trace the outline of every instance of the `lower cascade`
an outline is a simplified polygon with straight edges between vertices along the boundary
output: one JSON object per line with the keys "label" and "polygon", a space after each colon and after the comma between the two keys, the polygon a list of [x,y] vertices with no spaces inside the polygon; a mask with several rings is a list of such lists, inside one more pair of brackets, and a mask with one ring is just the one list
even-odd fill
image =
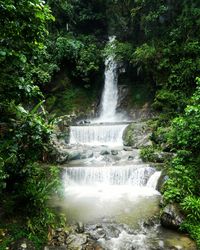
{"label": "lower cascade", "polygon": [[155,189],[158,180],[160,176],[161,172],[156,172],[154,168],[141,165],[140,167],[127,166],[113,167],[70,167],[66,169],[65,182],[67,186],[70,185],[125,185],[134,186],[146,186]]}
{"label": "lower cascade", "polygon": [[[75,221],[84,225],[84,233],[100,246],[96,249],[107,250],[152,250],[156,249],[163,250],[177,249],[196,250],[195,246],[191,244],[184,237],[179,234],[161,227],[157,220],[152,219],[159,214],[159,209],[160,193],[156,189],[161,173],[154,167],[141,161],[139,157],[139,150],[135,149],[127,151],[121,147],[113,148],[102,146],[90,146],[80,145],[86,150],[93,150],[93,157],[80,160],[73,160],[64,170],[63,175],[63,179],[65,194],[64,202],[59,204],[66,213],[72,224]],[[101,155],[102,150],[110,154]],[[130,162],[130,154],[134,156]],[[76,248],[80,250],[86,248]],[[176,246],[176,248],[171,247]]]}

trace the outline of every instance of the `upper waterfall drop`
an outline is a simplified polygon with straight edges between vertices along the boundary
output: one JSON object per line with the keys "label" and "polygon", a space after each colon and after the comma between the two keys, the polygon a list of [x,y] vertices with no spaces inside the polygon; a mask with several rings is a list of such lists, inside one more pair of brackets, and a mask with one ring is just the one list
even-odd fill
{"label": "upper waterfall drop", "polygon": [[[118,74],[117,70],[118,66],[113,53],[106,58],[105,63],[105,73],[104,71],[105,78],[104,87],[101,100],[100,107],[100,115],[96,122],[100,122],[104,123],[109,122],[113,122],[117,121],[118,117],[116,114],[116,112],[118,101]],[[109,43],[111,47],[114,47],[115,36],[112,37],[109,37]]]}
{"label": "upper waterfall drop", "polygon": [[[96,145],[123,146],[123,138],[122,140],[123,133],[128,124],[124,124],[125,121],[122,114],[117,113],[118,95],[118,64],[113,53],[106,58],[105,63],[105,71],[104,73],[105,77],[104,88],[102,94],[100,106],[100,115],[98,118],[90,120],[90,124],[78,126],[70,126],[70,144]],[[108,45],[114,48],[115,36],[109,38]]]}

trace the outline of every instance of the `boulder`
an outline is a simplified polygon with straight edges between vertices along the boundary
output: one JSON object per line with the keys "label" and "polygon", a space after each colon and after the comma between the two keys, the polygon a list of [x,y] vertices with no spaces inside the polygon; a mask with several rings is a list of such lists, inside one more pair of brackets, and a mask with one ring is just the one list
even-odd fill
{"label": "boulder", "polygon": [[80,160],[82,156],[80,152],[76,151],[75,152],[71,152],[68,157],[69,162],[70,161],[75,160]]}
{"label": "boulder", "polygon": [[133,123],[134,124],[130,124],[125,130],[123,136],[124,146],[132,146],[134,144],[135,136],[134,129],[135,131],[135,124]]}
{"label": "boulder", "polygon": [[162,188],[165,183],[169,178],[169,176],[165,174],[167,173],[163,170],[159,179],[158,180],[157,189],[160,193],[162,190]]}
{"label": "boulder", "polygon": [[84,230],[84,224],[81,222],[77,222],[75,231],[78,233],[84,233],[85,228]]}
{"label": "boulder", "polygon": [[164,227],[174,229],[179,229],[180,226],[184,219],[184,217],[180,210],[178,204],[173,203],[175,204],[168,204],[163,210],[161,216],[161,225]]}
{"label": "boulder", "polygon": [[55,162],[61,164],[63,164],[68,161],[68,155],[69,157],[67,145],[63,139],[59,139],[56,134],[53,134],[51,137],[51,146],[46,156],[43,156],[43,160],[51,162]]}
{"label": "boulder", "polygon": [[153,145],[150,139],[151,132],[149,128],[145,122],[136,122],[138,123],[133,123],[128,126],[125,130],[123,134],[123,139],[125,147],[126,146],[130,146],[134,148],[139,148]]}
{"label": "boulder", "polygon": [[61,152],[57,152],[56,156],[55,160],[56,158],[56,163],[61,164],[63,164],[67,162],[69,157],[69,154],[65,152],[59,151]]}
{"label": "boulder", "polygon": [[104,150],[101,150],[100,155],[109,155],[110,153],[110,151],[106,149],[102,149]]}

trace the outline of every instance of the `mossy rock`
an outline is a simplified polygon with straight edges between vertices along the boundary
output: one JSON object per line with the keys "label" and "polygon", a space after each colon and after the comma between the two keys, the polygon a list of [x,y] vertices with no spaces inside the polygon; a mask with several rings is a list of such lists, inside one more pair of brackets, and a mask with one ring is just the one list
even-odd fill
{"label": "mossy rock", "polygon": [[126,146],[130,146],[134,148],[139,148],[146,147],[152,145],[152,143],[150,139],[151,131],[147,125],[147,123],[145,122],[136,122],[138,123],[133,123],[128,126],[125,130],[123,136],[124,145]]}
{"label": "mossy rock", "polygon": [[128,125],[124,132],[123,137],[124,146],[133,146],[135,141],[134,135],[135,125],[136,124],[132,124]]}

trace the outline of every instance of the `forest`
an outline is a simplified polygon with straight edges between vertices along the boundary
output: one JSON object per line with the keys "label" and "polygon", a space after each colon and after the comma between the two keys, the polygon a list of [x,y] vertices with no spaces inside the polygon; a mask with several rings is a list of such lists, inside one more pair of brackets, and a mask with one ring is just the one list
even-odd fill
{"label": "forest", "polygon": [[[163,205],[177,203],[185,218],[179,230],[188,233],[200,249],[200,55],[200,0],[75,0],[0,0],[0,61],[1,65],[0,78],[0,150],[0,249],[12,249],[12,243],[22,238],[26,238],[33,242],[36,250],[42,249],[48,241],[49,228],[59,228],[65,224],[66,218],[47,205],[52,193],[62,193],[62,184],[60,180],[60,169],[53,156],[52,136],[63,117],[68,116],[82,117],[91,111],[91,107],[98,107],[102,86],[105,58],[113,53],[117,62],[125,65],[126,71],[122,80],[127,81],[130,88],[129,109],[136,104],[144,103],[145,93],[149,92],[151,109],[158,115],[149,121],[152,145],[143,147],[140,154],[144,162],[157,162],[156,153],[161,151],[169,153],[174,156],[164,160],[164,170],[168,177],[162,188]],[[117,36],[113,46],[107,46],[108,36]],[[134,91],[139,85],[139,100]]]}

